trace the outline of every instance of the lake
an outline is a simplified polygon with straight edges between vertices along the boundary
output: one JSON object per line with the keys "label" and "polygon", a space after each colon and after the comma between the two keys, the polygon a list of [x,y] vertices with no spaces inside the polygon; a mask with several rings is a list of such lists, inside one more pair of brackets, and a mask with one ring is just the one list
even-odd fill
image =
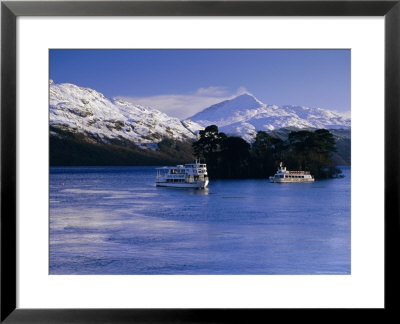
{"label": "lake", "polygon": [[212,180],[206,190],[165,188],[155,187],[155,167],[51,167],[50,172],[50,274],[127,275],[172,274],[203,274],[222,275],[235,274],[260,275],[351,274],[351,196],[351,167],[341,167],[344,178],[317,181],[313,183],[284,184],[270,183],[266,179],[234,180]]}

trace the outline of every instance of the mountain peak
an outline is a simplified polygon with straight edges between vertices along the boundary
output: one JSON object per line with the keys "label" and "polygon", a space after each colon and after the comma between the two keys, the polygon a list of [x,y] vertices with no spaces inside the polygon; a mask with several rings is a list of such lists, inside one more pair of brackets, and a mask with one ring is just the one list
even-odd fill
{"label": "mountain peak", "polygon": [[213,105],[205,109],[191,117],[189,119],[196,121],[197,120],[207,120],[209,115],[212,115],[215,119],[215,115],[219,115],[221,117],[230,115],[240,111],[247,110],[256,109],[265,105],[259,100],[251,93],[246,91],[232,98]]}
{"label": "mountain peak", "polygon": [[236,96],[229,100],[245,100],[250,101],[248,102],[255,101],[257,104],[262,105],[263,105],[263,103],[251,93],[246,90],[242,93]]}
{"label": "mountain peak", "polygon": [[320,108],[311,108],[299,106],[283,106],[267,105],[258,100],[254,95],[247,91],[243,91],[242,93],[230,99],[211,106],[196,114],[189,119],[204,127],[212,124],[217,125],[222,132],[239,135],[247,140],[251,140],[255,135],[256,131],[262,130],[267,131],[288,127],[303,128],[326,128],[330,129],[345,128],[350,128],[351,120],[334,112]]}

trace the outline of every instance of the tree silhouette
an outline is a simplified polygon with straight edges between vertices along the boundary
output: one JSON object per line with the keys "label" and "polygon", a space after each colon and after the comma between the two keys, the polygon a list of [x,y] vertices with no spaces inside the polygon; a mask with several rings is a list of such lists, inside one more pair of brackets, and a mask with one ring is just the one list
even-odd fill
{"label": "tree silhouette", "polygon": [[248,171],[250,154],[249,153],[250,146],[245,140],[240,137],[227,137],[222,144],[221,151],[221,175],[225,178],[244,178],[248,176]]}
{"label": "tree silhouette", "polygon": [[289,169],[310,171],[317,178],[323,178],[332,177],[340,171],[334,167],[332,160],[332,153],[336,151],[335,140],[333,136],[328,130],[320,129],[314,131],[302,130],[290,132],[286,141],[276,138],[264,131],[258,131],[251,146],[241,137],[227,135],[223,133],[219,133],[217,125],[211,125],[199,132],[200,138],[193,145],[194,154],[199,158],[204,158],[208,166],[210,178],[265,178],[275,173],[277,165],[282,161]]}
{"label": "tree silhouette", "polygon": [[217,125],[211,125],[202,130],[199,132],[200,138],[197,142],[193,143],[193,148],[195,156],[199,158],[203,158],[208,159],[213,153],[217,152],[220,148],[221,144],[227,136],[223,133],[219,133]]}

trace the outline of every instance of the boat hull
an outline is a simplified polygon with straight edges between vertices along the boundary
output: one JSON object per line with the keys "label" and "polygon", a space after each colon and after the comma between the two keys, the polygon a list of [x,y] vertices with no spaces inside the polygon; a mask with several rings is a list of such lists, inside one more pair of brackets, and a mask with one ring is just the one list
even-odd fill
{"label": "boat hull", "polygon": [[295,179],[297,178],[291,179],[284,178],[282,179],[275,179],[274,177],[270,177],[270,182],[273,183],[307,183],[316,181],[313,179],[315,178],[307,179]]}
{"label": "boat hull", "polygon": [[164,187],[183,188],[195,188],[202,189],[207,187],[209,182],[210,181],[206,180],[204,181],[200,181],[188,183],[183,183],[163,182],[156,182],[156,186],[159,187]]}

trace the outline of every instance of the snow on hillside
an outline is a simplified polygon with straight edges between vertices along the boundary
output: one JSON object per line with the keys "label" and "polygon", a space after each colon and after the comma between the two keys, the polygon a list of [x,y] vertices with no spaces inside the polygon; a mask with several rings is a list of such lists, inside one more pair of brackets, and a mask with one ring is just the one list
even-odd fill
{"label": "snow on hillside", "polygon": [[325,128],[329,129],[350,128],[351,124],[350,118],[335,112],[319,108],[312,108],[288,105],[284,106],[268,105],[264,104],[250,93],[246,93],[232,99],[213,105],[196,114],[184,122],[193,121],[203,127],[213,124],[217,125],[220,131],[229,134],[241,136],[248,141],[251,141],[258,130],[270,131],[282,128],[292,127],[297,128]]}
{"label": "snow on hillside", "polygon": [[105,98],[103,94],[88,88],[84,88],[71,84],[56,84],[50,81],[50,120],[51,134],[56,135],[61,131],[80,133],[94,140],[109,143],[115,140],[134,142],[143,147],[155,148],[154,143],[160,142],[164,136],[178,140],[196,139],[195,130],[202,127],[193,122],[182,123],[179,119],[170,117],[160,111],[146,107],[129,103],[122,100]]}
{"label": "snow on hillside", "polygon": [[326,128],[331,129],[350,128],[350,119],[335,112],[319,108],[311,108],[299,106],[286,106],[266,105],[249,93],[245,93],[232,99],[211,106],[198,113],[186,120],[181,121],[155,109],[129,103],[120,99],[108,99],[102,94],[89,88],[85,88],[70,84],[56,84],[50,80],[50,128],[51,134],[56,136],[63,132],[79,133],[95,141],[109,143],[117,141],[122,142],[128,141],[133,142],[142,147],[157,148],[157,143],[166,137],[183,141],[190,139],[196,139],[199,131],[210,125],[214,124],[218,126],[220,131],[230,135],[238,135],[250,142],[259,130],[271,131],[283,128]]}

